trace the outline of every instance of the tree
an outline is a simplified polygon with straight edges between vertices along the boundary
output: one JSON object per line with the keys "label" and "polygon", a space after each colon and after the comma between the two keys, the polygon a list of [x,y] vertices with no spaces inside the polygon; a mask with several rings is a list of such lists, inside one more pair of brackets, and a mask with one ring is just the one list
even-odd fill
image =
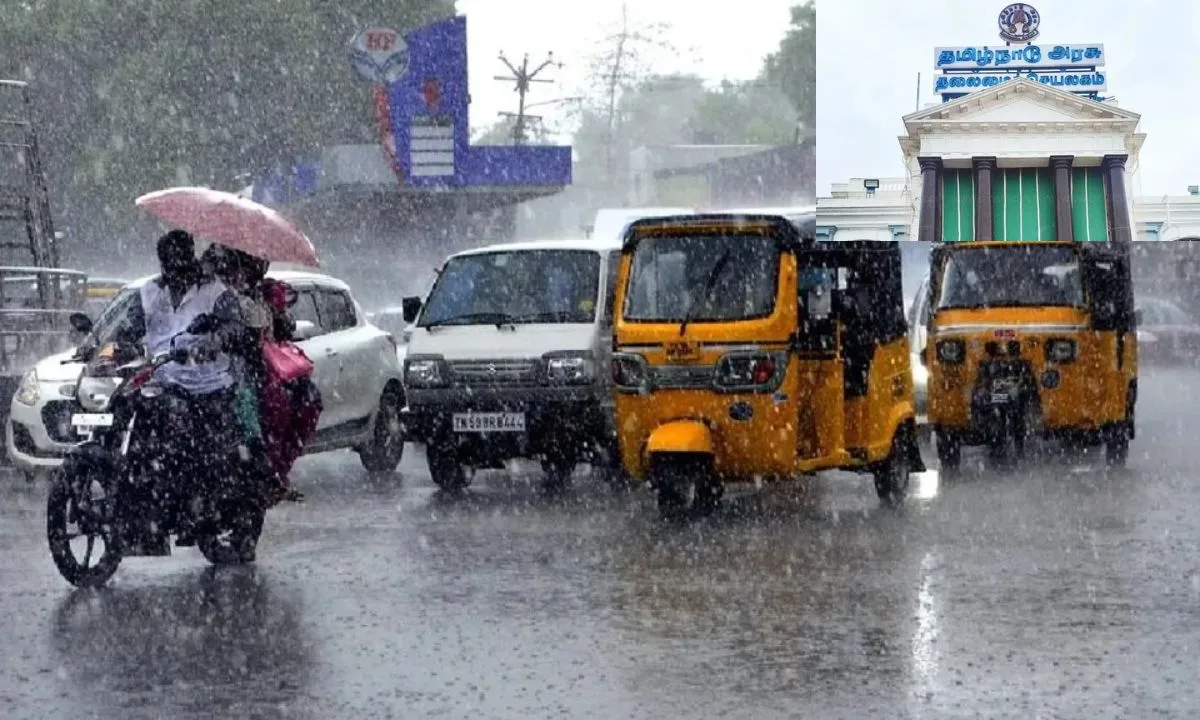
{"label": "tree", "polygon": [[377,141],[370,94],[354,77],[345,59],[345,43],[361,25],[379,23],[405,30],[453,14],[453,3],[442,0],[300,0],[212,0],[205,2],[170,0],[30,0],[0,4],[0,27],[5,27],[5,43],[0,52],[0,74],[32,80],[56,215],[103,243],[130,226],[133,198],[144,191],[185,181],[231,188],[238,176],[256,175],[277,165],[287,167],[325,144]]}
{"label": "tree", "polygon": [[810,134],[815,128],[816,50],[816,14],[813,0],[791,7],[791,24],[777,51],[766,58],[763,74],[764,79],[780,88],[785,94],[799,114],[801,126]]}

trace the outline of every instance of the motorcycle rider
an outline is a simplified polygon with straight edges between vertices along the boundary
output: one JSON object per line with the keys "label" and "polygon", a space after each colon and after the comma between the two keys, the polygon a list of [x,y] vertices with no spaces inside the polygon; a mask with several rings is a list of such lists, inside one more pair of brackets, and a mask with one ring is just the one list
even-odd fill
{"label": "motorcycle rider", "polygon": [[[161,236],[156,244],[161,276],[142,286],[126,326],[129,338],[144,345],[151,356],[170,351],[187,351],[187,362],[170,361],[157,368],[154,379],[175,402],[171,426],[178,428],[181,422],[187,429],[183,437],[167,429],[159,440],[176,452],[154,452],[164,463],[174,465],[163,473],[179,481],[180,499],[190,499],[193,504],[180,513],[182,526],[177,534],[176,545],[194,545],[194,523],[202,509],[194,505],[203,495],[198,491],[206,468],[213,466],[212,453],[223,451],[237,441],[228,430],[237,426],[234,396],[234,379],[230,354],[249,336],[237,296],[218,279],[204,275],[195,254],[195,239],[185,231],[175,229]],[[213,316],[218,327],[211,334],[190,332],[201,315]]]}

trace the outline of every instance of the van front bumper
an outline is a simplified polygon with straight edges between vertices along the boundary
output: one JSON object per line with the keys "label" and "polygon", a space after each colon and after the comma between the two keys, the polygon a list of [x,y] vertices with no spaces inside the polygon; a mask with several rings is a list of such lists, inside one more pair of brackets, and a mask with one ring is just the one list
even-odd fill
{"label": "van front bumper", "polygon": [[[470,388],[408,389],[407,394],[408,404],[403,413],[405,427],[411,440],[453,451],[463,462],[474,463],[559,454],[581,459],[595,450],[610,448],[615,436],[612,420],[612,400],[595,386],[554,387],[478,389]],[[453,419],[457,413],[524,413],[525,429],[520,431],[454,432]]]}

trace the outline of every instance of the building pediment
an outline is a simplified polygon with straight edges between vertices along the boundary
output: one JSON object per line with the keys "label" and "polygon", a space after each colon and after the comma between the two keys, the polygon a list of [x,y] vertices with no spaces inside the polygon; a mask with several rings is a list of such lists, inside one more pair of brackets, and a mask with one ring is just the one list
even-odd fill
{"label": "building pediment", "polygon": [[1032,126],[1047,127],[1059,132],[1101,130],[1126,133],[1136,132],[1141,115],[1024,78],[1018,78],[971,94],[953,101],[912,113],[902,118],[909,135],[955,131],[1005,131]]}

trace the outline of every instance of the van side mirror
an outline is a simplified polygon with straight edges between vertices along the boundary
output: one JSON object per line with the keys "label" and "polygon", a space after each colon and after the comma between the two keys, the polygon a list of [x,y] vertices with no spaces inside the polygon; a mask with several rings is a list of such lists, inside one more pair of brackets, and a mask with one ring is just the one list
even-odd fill
{"label": "van side mirror", "polygon": [[68,319],[73,330],[84,335],[91,333],[94,326],[93,321],[85,314],[81,312],[75,312],[70,315]]}
{"label": "van side mirror", "polygon": [[422,305],[421,298],[414,296],[402,298],[402,314],[403,318],[406,323],[411,323],[415,321],[419,315]]}

